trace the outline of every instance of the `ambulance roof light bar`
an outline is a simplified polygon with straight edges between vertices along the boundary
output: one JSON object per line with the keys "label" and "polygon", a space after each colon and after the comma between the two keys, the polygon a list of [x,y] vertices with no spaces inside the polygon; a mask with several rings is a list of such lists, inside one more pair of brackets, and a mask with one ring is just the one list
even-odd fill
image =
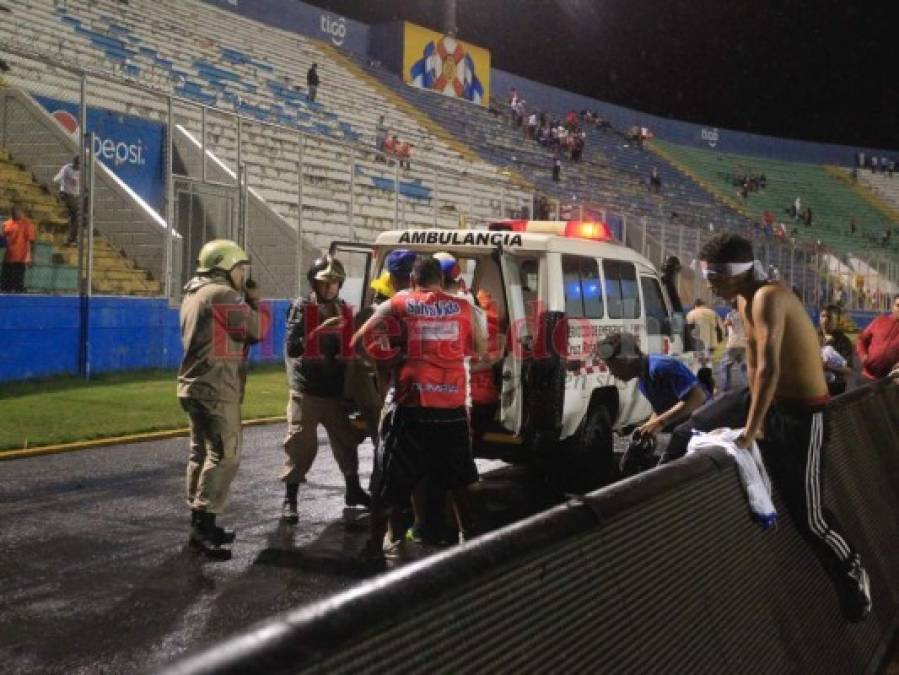
{"label": "ambulance roof light bar", "polygon": [[573,238],[580,238],[598,241],[615,241],[611,231],[607,225],[599,221],[582,221],[578,220],[558,221],[505,220],[488,224],[488,229],[494,231],[506,231],[551,234]]}

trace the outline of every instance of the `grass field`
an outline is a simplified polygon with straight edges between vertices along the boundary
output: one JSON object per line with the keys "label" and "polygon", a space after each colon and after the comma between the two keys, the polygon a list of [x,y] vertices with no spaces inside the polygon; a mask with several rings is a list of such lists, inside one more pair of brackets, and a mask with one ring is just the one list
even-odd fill
{"label": "grass field", "polygon": [[[0,451],[139,433],[183,428],[187,426],[187,419],[176,398],[175,372],[153,371],[102,376],[90,382],[68,377],[3,385],[0,391]],[[282,365],[268,365],[255,368],[250,372],[243,410],[243,419],[284,415],[287,396],[286,374]]]}

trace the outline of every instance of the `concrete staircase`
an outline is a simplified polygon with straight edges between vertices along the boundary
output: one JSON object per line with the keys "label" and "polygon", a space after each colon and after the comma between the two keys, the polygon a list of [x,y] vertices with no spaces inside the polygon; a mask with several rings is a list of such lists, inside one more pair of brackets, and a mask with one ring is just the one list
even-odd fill
{"label": "concrete staircase", "polygon": [[[27,291],[44,293],[61,292],[74,292],[78,290],[78,248],[64,246],[68,233],[68,216],[65,206],[23,166],[16,163],[6,149],[0,148],[0,215],[9,214],[13,203],[19,203],[37,226],[38,240],[35,245],[34,264],[26,273],[25,283]],[[102,235],[94,234],[92,287],[93,293],[155,296],[161,294],[160,284],[113,246]]]}

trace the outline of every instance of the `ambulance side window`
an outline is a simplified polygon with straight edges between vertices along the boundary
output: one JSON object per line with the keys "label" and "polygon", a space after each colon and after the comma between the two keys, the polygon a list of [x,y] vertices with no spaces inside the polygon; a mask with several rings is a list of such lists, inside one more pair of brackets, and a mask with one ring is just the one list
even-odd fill
{"label": "ambulance side window", "polygon": [[641,276],[640,280],[646,312],[647,331],[649,335],[671,335],[671,326],[667,310],[658,280],[652,277]]}
{"label": "ambulance side window", "polygon": [[568,255],[562,255],[562,264],[565,306],[566,315],[572,317],[602,318],[604,314],[601,286],[598,265],[595,259]]}
{"label": "ambulance side window", "polygon": [[640,317],[640,301],[638,291],[635,264],[621,261],[605,260],[603,264],[605,275],[605,291],[608,307],[608,317],[612,319],[636,319]]}

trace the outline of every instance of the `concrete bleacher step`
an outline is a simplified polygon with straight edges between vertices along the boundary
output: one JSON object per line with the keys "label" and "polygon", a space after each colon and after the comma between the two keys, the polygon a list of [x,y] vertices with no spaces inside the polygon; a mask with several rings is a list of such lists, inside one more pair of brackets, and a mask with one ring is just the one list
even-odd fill
{"label": "concrete bleacher step", "polygon": [[[26,271],[25,284],[28,292],[64,293],[78,291],[78,248],[64,246],[68,236],[68,215],[65,206],[27,171],[16,165],[7,149],[0,149],[0,214],[6,215],[14,202],[20,204],[37,226],[39,240],[35,242],[33,266]],[[100,293],[117,293],[147,295],[158,295],[162,292],[159,282],[151,279],[146,271],[139,268],[95,231],[93,255],[93,291]]]}

